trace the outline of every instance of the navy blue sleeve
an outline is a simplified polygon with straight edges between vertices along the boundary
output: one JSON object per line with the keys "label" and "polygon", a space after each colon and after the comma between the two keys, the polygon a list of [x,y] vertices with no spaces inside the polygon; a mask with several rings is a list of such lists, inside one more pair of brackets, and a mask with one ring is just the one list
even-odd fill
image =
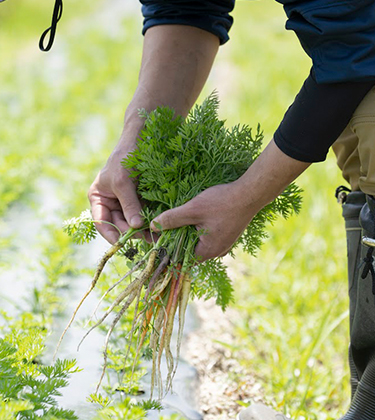
{"label": "navy blue sleeve", "polygon": [[142,6],[142,12],[144,17],[143,34],[152,26],[168,24],[174,24],[194,26],[212,33],[218,37],[222,45],[229,40],[228,33],[233,23],[233,18],[228,14],[233,10],[234,6],[235,0],[154,0],[141,0]]}
{"label": "navy blue sleeve", "polygon": [[287,155],[297,160],[307,162],[315,162],[324,161],[330,147],[344,130],[357,107],[363,98],[374,85],[374,81],[332,83],[318,84],[312,72],[305,82],[295,100],[286,113],[283,120],[274,135],[275,144]]}
{"label": "navy blue sleeve", "polygon": [[375,0],[276,0],[284,5],[285,11],[288,17],[286,28],[295,31],[304,49],[312,59],[316,77],[317,83],[327,83],[349,81],[356,81],[375,80]]}

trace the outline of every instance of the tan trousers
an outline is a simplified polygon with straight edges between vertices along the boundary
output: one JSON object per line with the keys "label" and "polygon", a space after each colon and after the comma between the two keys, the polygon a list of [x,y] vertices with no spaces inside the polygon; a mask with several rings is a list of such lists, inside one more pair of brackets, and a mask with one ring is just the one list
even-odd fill
{"label": "tan trousers", "polygon": [[342,172],[344,178],[351,186],[352,191],[360,190],[367,194],[375,196],[375,87],[373,87],[365,97],[355,111],[352,118],[344,131],[332,146],[333,150],[336,155],[338,165]]}

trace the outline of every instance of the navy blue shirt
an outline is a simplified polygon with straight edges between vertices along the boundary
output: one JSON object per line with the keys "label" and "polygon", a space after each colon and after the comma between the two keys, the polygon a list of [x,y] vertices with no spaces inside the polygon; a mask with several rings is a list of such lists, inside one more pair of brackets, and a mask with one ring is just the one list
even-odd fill
{"label": "navy blue shirt", "polygon": [[167,24],[179,24],[197,27],[208,31],[216,35],[220,39],[220,43],[223,44],[229,40],[228,33],[233,23],[233,19],[229,13],[234,9],[235,0],[205,0],[201,1],[197,0],[193,1],[185,0],[161,0],[157,1],[147,0],[140,0],[143,5],[142,8],[144,19],[143,34],[152,26]]}
{"label": "navy blue shirt", "polygon": [[[294,31],[298,37],[303,48],[313,61],[312,71],[295,100],[285,115],[274,137],[279,148],[295,159],[311,162],[324,160],[328,149],[344,129],[357,106],[375,82],[375,0],[275,0],[284,5],[287,17],[286,28]],[[152,26],[167,24],[179,24],[193,26],[206,30],[218,36],[222,45],[229,39],[228,33],[233,22],[230,12],[234,9],[235,0],[141,0],[144,19],[143,34]],[[323,111],[329,104],[329,113]]]}

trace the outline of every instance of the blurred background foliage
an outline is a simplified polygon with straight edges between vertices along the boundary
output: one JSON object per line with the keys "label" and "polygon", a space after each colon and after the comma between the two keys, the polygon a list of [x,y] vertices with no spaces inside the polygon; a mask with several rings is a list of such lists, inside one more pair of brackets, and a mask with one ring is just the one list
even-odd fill
{"label": "blurred background foliage", "polygon": [[[86,192],[96,173],[103,166],[121,131],[123,115],[136,86],[142,46],[140,4],[134,0],[77,0],[64,3],[64,11],[51,53],[43,53],[38,50],[39,36],[50,24],[53,2],[7,1],[0,5],[0,227],[2,233],[0,240],[0,284],[7,281],[12,266],[24,264],[26,273],[50,268],[47,277],[66,273],[62,267],[67,264],[72,272],[69,244],[57,234],[64,219],[75,215],[88,206]],[[302,214],[287,221],[280,221],[270,229],[270,237],[256,259],[240,254],[229,263],[237,294],[235,308],[240,315],[233,322],[238,339],[231,343],[233,354],[247,371],[252,372],[260,383],[263,399],[297,419],[338,419],[348,405],[349,393],[346,354],[348,336],[345,238],[340,206],[335,203],[334,190],[342,181],[331,154],[326,162],[314,165],[299,178],[298,183],[305,191]],[[311,64],[294,35],[284,29],[285,17],[281,5],[271,0],[239,1],[233,14],[235,22],[230,34],[232,40],[222,47],[202,97],[217,88],[221,102],[220,115],[231,125],[243,122],[254,127],[260,122],[267,140],[271,137],[307,75]],[[28,217],[39,220],[30,230],[26,220],[15,220],[22,206],[32,210]],[[55,312],[57,286],[47,290]],[[31,241],[35,246],[33,259],[27,258]],[[50,250],[57,249],[51,262]],[[23,300],[18,306],[28,307]],[[27,229],[27,244],[23,239]]]}

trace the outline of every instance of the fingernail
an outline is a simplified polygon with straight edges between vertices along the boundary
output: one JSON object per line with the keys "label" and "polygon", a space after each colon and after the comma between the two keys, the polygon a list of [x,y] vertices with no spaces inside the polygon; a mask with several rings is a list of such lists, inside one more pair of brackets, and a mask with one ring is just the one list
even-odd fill
{"label": "fingernail", "polygon": [[136,228],[141,227],[143,224],[143,222],[140,216],[133,216],[130,221],[130,225],[131,227]]}
{"label": "fingernail", "polygon": [[108,234],[108,239],[107,239],[111,244],[115,244],[117,241],[119,237],[119,235],[114,233],[109,235]]}
{"label": "fingernail", "polygon": [[156,232],[160,232],[161,228],[160,224],[156,221],[158,220],[153,220],[151,223],[150,228],[151,226],[152,231]]}

